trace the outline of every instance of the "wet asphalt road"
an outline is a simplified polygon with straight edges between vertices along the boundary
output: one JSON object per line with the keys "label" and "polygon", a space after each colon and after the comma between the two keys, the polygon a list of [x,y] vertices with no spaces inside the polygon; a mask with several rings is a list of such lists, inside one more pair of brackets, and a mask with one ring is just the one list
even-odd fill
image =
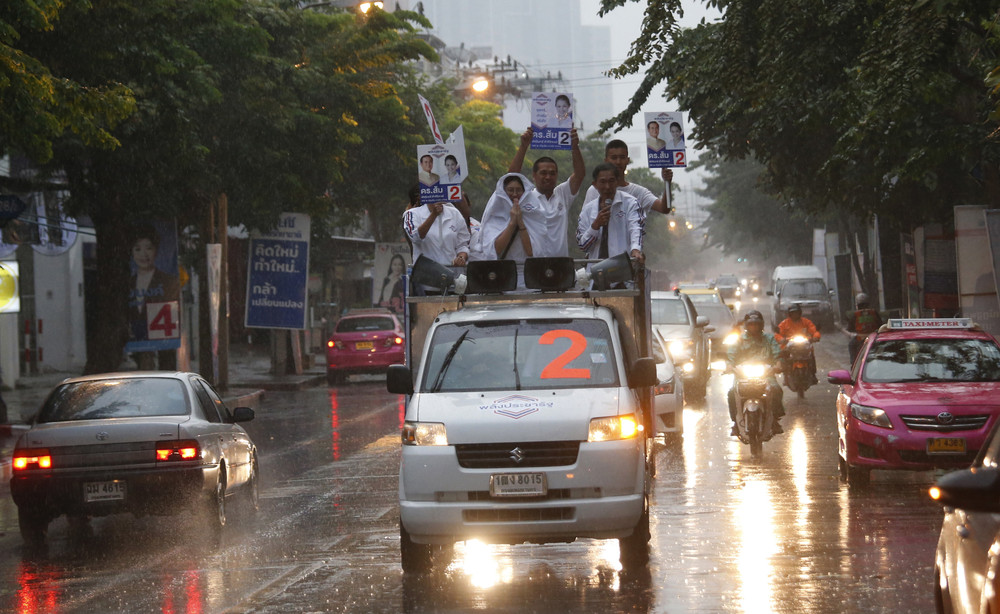
{"label": "wet asphalt road", "polygon": [[[92,520],[93,535],[70,533],[64,518],[52,523],[47,553],[23,552],[14,508],[5,485],[0,487],[0,611],[7,612],[421,612],[478,610],[520,612],[933,612],[931,589],[933,557],[942,511],[925,496],[936,473],[874,473],[870,490],[853,492],[837,481],[834,387],[824,383],[811,389],[802,401],[786,393],[785,433],[764,445],[763,459],[751,460],[748,448],[729,437],[722,378],[714,375],[707,402],[685,409],[685,442],[679,451],[660,450],[652,502],[652,557],[648,574],[631,577],[621,575],[616,541],[581,541],[573,544],[502,546],[458,544],[452,563],[427,576],[404,578],[398,564],[397,479],[402,400],[384,391],[384,382],[374,377],[335,388],[269,394],[249,429],[261,451],[262,512],[251,526],[229,526],[222,548],[214,549],[193,516],[150,518],[113,517]],[[817,346],[821,372],[844,365],[847,343],[832,335]]]}

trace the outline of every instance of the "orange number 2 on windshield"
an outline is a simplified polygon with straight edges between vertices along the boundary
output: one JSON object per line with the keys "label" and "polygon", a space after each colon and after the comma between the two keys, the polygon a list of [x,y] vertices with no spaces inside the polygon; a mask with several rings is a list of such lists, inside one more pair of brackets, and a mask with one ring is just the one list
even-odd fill
{"label": "orange number 2 on windshield", "polygon": [[569,348],[545,366],[540,375],[540,379],[569,378],[590,379],[590,370],[585,368],[566,368],[566,365],[581,355],[586,348],[587,344],[586,338],[579,332],[565,329],[547,331],[539,339],[539,344],[551,345],[558,338],[568,338],[571,343]]}

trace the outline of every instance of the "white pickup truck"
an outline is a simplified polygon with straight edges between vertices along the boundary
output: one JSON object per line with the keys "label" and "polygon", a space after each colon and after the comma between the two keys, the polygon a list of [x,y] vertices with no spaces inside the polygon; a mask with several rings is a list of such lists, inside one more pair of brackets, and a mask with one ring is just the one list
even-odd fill
{"label": "white pickup truck", "polygon": [[[571,287],[575,264],[569,259],[528,259],[523,275],[529,284],[549,287],[509,292],[416,297],[407,297],[408,366],[392,365],[386,381],[390,392],[410,395],[403,429],[399,485],[401,560],[405,572],[425,571],[456,542],[475,538],[489,543],[570,542],[578,538],[619,539],[622,567],[644,566],[648,563],[651,387],[658,382],[650,351],[649,298],[642,269],[627,289],[581,291]],[[479,279],[490,279],[489,263],[472,263],[469,268]]]}

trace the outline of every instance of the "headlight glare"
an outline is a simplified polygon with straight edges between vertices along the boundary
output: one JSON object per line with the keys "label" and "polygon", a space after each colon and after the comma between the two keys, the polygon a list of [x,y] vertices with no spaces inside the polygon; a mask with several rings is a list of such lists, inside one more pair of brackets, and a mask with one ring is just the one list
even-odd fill
{"label": "headlight glare", "polygon": [[727,334],[723,341],[723,345],[728,346],[735,344],[739,341],[739,333],[734,331]]}
{"label": "headlight glare", "polygon": [[638,422],[634,414],[619,416],[612,416],[592,419],[589,426],[588,442],[609,441],[634,438],[644,428]]}
{"label": "headlight glare", "polygon": [[444,446],[448,445],[445,425],[440,423],[405,422],[403,427],[401,435],[403,445],[432,446]]}

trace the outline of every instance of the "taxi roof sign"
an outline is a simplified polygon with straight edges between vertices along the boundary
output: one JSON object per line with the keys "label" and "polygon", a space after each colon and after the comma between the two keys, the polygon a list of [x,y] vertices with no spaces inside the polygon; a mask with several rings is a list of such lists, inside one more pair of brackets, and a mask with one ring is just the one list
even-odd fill
{"label": "taxi roof sign", "polygon": [[888,330],[907,329],[968,329],[976,327],[970,318],[913,318],[909,319],[888,319]]}

